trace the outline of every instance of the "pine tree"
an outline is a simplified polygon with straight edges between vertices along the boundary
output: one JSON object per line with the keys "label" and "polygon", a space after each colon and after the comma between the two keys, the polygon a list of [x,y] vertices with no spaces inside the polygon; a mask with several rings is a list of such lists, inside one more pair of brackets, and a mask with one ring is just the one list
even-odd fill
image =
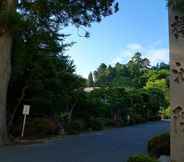
{"label": "pine tree", "polygon": [[[24,0],[1,0],[0,3],[0,144],[4,144],[7,138],[6,123],[6,101],[7,91],[11,73],[11,57],[14,51],[21,51],[16,49],[21,47],[25,46],[30,50],[25,50],[24,53],[28,55],[28,52],[50,51],[50,55],[55,54],[59,55],[65,48],[69,44],[65,44],[66,35],[61,31],[69,25],[73,25],[78,28],[85,27],[90,27],[92,22],[99,22],[103,19],[101,18],[111,15],[118,10],[118,3],[115,2],[115,0],[98,0],[94,1],[88,0]],[[88,36],[90,33],[86,32],[85,36]],[[22,40],[20,41],[16,41],[16,39]],[[21,44],[16,44],[18,42]]]}
{"label": "pine tree", "polygon": [[94,85],[93,73],[92,75],[91,71],[88,77],[88,85],[89,87],[93,87]]}

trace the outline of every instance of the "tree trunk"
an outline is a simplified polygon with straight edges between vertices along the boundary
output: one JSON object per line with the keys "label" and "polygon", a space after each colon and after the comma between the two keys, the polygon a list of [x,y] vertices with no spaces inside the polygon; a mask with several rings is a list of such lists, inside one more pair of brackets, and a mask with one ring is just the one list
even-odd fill
{"label": "tree trunk", "polygon": [[11,55],[12,39],[11,35],[9,33],[5,32],[0,37],[0,145],[2,145],[6,143],[8,138],[7,137],[7,133],[6,108],[7,93],[9,80],[10,79],[11,65]]}
{"label": "tree trunk", "polygon": [[69,111],[68,118],[69,123],[71,123],[72,119],[73,112],[76,105],[77,104],[72,104],[71,106],[71,110]]}
{"label": "tree trunk", "polygon": [[[7,25],[0,22],[0,145],[1,145],[5,144],[8,140],[7,135],[7,127],[6,114],[6,110],[7,94],[10,76],[11,70],[11,56],[12,40],[12,36]],[[10,13],[16,12],[16,0],[4,0],[2,5],[1,8],[7,10],[7,12],[12,12]]]}
{"label": "tree trunk", "polygon": [[13,111],[10,116],[10,118],[8,122],[8,128],[11,129],[12,128],[15,117],[18,110],[25,97],[26,93],[26,91],[29,87],[26,85],[25,85],[22,90],[22,92],[17,104],[13,110]]}

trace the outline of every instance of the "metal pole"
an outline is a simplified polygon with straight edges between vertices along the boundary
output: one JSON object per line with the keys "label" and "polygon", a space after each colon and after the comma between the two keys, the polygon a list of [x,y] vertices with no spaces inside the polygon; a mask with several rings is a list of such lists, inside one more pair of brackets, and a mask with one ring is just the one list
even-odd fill
{"label": "metal pole", "polygon": [[25,113],[24,117],[22,130],[21,137],[25,136],[24,135],[24,131],[25,129],[26,119],[27,115]]}

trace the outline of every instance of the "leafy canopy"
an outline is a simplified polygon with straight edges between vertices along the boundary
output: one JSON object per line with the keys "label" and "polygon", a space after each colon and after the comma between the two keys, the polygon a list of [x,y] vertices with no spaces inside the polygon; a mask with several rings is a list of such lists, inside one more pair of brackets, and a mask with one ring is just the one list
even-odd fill
{"label": "leafy canopy", "polygon": [[168,5],[175,10],[180,11],[178,12],[184,13],[184,1],[182,0],[168,0]]}
{"label": "leafy canopy", "polygon": [[[69,107],[68,105],[75,102],[78,91],[85,83],[85,80],[75,74],[75,67],[72,60],[68,57],[64,55],[65,50],[73,44],[65,41],[69,35],[62,30],[68,26],[73,25],[78,28],[86,27],[90,27],[92,22],[100,22],[104,17],[109,16],[118,11],[118,3],[114,0],[98,0],[94,1],[88,0],[22,0],[10,1],[15,3],[16,1],[15,8],[11,7],[11,9],[7,6],[9,5],[7,0],[0,1],[0,35],[4,32],[9,32],[13,37],[12,64],[12,74],[9,89],[8,99],[10,104],[8,106],[10,115],[15,114],[17,115],[21,113],[17,107],[21,107],[21,104],[28,103],[34,107],[34,112],[54,113],[60,111],[65,107]],[[14,115],[10,117],[12,122],[15,117]],[[87,31],[85,36],[88,36]]]}

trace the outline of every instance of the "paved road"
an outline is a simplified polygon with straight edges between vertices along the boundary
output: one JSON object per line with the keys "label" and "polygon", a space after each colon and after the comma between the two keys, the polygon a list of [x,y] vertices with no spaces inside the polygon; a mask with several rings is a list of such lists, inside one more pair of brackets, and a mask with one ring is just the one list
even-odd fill
{"label": "paved road", "polygon": [[153,136],[169,130],[169,122],[161,121],[162,122],[157,122],[138,125],[130,127],[109,130],[96,133],[92,133],[75,136],[69,136],[62,140],[54,140],[50,141],[46,144],[37,144],[26,146],[10,146],[0,149],[0,162],[125,162],[130,155],[140,153],[146,153],[146,144],[148,140]]}

